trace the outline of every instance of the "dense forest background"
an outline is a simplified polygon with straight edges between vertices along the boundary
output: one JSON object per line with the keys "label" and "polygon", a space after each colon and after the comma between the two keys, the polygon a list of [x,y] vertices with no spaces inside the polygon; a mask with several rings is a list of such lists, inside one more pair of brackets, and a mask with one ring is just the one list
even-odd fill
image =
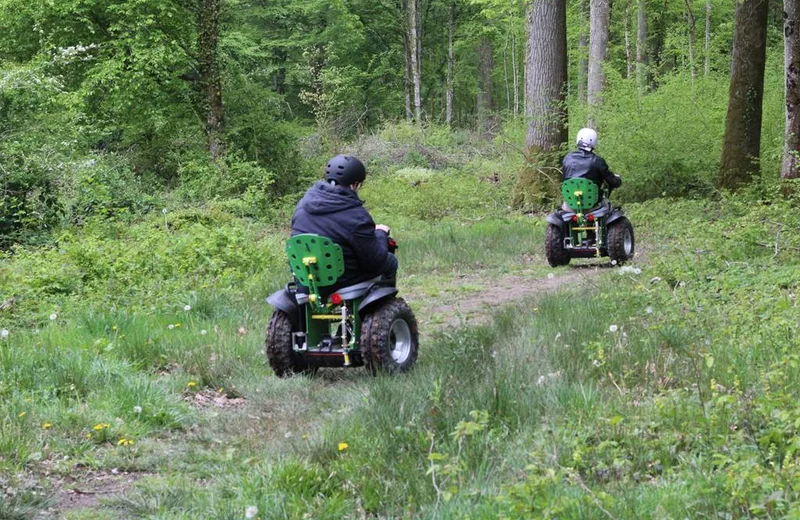
{"label": "dense forest background", "polygon": [[[268,1],[220,0],[4,0],[0,6],[0,170],[3,177],[0,223],[3,244],[40,241],[56,227],[83,223],[87,218],[131,215],[162,206],[165,195],[173,201],[240,200],[242,212],[265,218],[284,196],[295,194],[317,175],[327,156],[345,150],[361,154],[375,174],[394,164],[439,168],[454,161],[425,147],[441,139],[458,149],[503,157],[490,168],[515,176],[531,158],[530,120],[541,118],[529,104],[534,81],[546,75],[537,59],[531,24],[545,19],[525,2],[494,0],[284,0]],[[572,0],[566,3],[567,83],[564,99],[571,135],[591,120],[601,134],[600,151],[627,181],[620,195],[632,201],[665,195],[709,195],[717,189],[728,98],[737,3],[718,0],[595,2]],[[766,22],[766,59],[758,189],[777,185],[784,149],[784,5],[772,0]],[[377,150],[368,137],[394,131],[420,133],[417,147]],[[538,206],[542,199],[517,193],[509,201],[522,208]],[[571,139],[558,139],[559,154]]]}

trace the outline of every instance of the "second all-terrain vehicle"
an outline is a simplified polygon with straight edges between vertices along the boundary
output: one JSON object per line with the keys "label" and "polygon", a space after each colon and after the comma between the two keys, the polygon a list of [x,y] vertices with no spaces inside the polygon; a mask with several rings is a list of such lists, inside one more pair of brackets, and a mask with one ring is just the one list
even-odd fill
{"label": "second all-terrain vehicle", "polygon": [[632,259],[635,253],[635,246],[633,226],[625,215],[621,207],[613,207],[606,196],[602,196],[600,188],[592,180],[581,178],[571,178],[562,183],[561,191],[564,199],[564,207],[548,215],[546,219],[548,223],[545,240],[545,252],[548,263],[553,267],[567,265],[572,258],[609,257],[613,263],[621,264]]}
{"label": "second all-terrain vehicle", "polygon": [[[346,287],[336,285],[346,268],[341,247],[328,238],[313,234],[301,234],[292,237],[287,241],[286,250],[293,279],[285,288],[271,295],[267,300],[274,308],[268,327],[266,338],[266,353],[271,367],[277,376],[282,377],[298,374],[312,374],[320,367],[355,367],[364,366],[372,373],[383,372],[393,374],[407,371],[415,364],[418,350],[418,328],[414,314],[405,301],[397,296],[398,291],[394,280],[378,277]],[[389,238],[390,251],[396,250],[396,242]]]}

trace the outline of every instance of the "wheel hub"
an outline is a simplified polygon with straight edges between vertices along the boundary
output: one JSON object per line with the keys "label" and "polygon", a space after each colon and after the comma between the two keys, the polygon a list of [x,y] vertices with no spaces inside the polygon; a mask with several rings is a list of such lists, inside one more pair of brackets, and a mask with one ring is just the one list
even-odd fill
{"label": "wheel hub", "polygon": [[411,354],[412,346],[412,336],[410,328],[407,322],[402,319],[397,319],[392,324],[390,330],[390,337],[391,355],[394,361],[399,364],[405,363]]}

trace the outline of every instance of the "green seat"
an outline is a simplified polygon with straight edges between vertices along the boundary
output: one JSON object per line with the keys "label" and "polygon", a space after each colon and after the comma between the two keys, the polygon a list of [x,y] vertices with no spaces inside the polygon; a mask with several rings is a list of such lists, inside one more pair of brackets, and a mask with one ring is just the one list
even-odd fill
{"label": "green seat", "polygon": [[588,210],[596,205],[600,199],[600,191],[597,185],[593,181],[583,178],[571,178],[563,182],[561,188],[563,198],[569,208],[577,212],[582,212]]}
{"label": "green seat", "polygon": [[292,237],[287,241],[286,250],[292,272],[300,284],[311,289],[311,293],[317,293],[316,287],[327,287],[335,284],[344,273],[345,267],[343,255],[341,247],[330,239],[314,234],[301,234]]}

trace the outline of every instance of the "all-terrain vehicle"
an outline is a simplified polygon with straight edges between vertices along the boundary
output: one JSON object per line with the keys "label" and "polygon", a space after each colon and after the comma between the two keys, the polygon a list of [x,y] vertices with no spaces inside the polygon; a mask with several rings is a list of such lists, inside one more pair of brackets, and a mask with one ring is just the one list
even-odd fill
{"label": "all-terrain vehicle", "polygon": [[553,267],[567,265],[572,258],[608,257],[620,264],[632,259],[635,253],[634,231],[632,225],[625,215],[621,207],[613,207],[606,196],[601,196],[601,190],[592,180],[581,178],[571,178],[562,183],[561,190],[566,206],[548,215],[546,219],[548,223],[545,241],[545,252],[548,263]]}
{"label": "all-terrain vehicle", "polygon": [[[341,247],[329,239],[315,234],[301,234],[292,237],[287,241],[286,249],[293,280],[283,289],[269,296],[267,300],[274,308],[266,333],[266,355],[275,374],[280,377],[296,374],[312,374],[320,367],[351,367],[366,366],[370,372],[400,373],[409,370],[416,361],[418,349],[418,330],[415,316],[404,300],[398,297],[395,281],[380,277],[345,287],[338,287],[337,282],[346,269]],[[389,239],[390,252],[397,248],[393,239]]]}

